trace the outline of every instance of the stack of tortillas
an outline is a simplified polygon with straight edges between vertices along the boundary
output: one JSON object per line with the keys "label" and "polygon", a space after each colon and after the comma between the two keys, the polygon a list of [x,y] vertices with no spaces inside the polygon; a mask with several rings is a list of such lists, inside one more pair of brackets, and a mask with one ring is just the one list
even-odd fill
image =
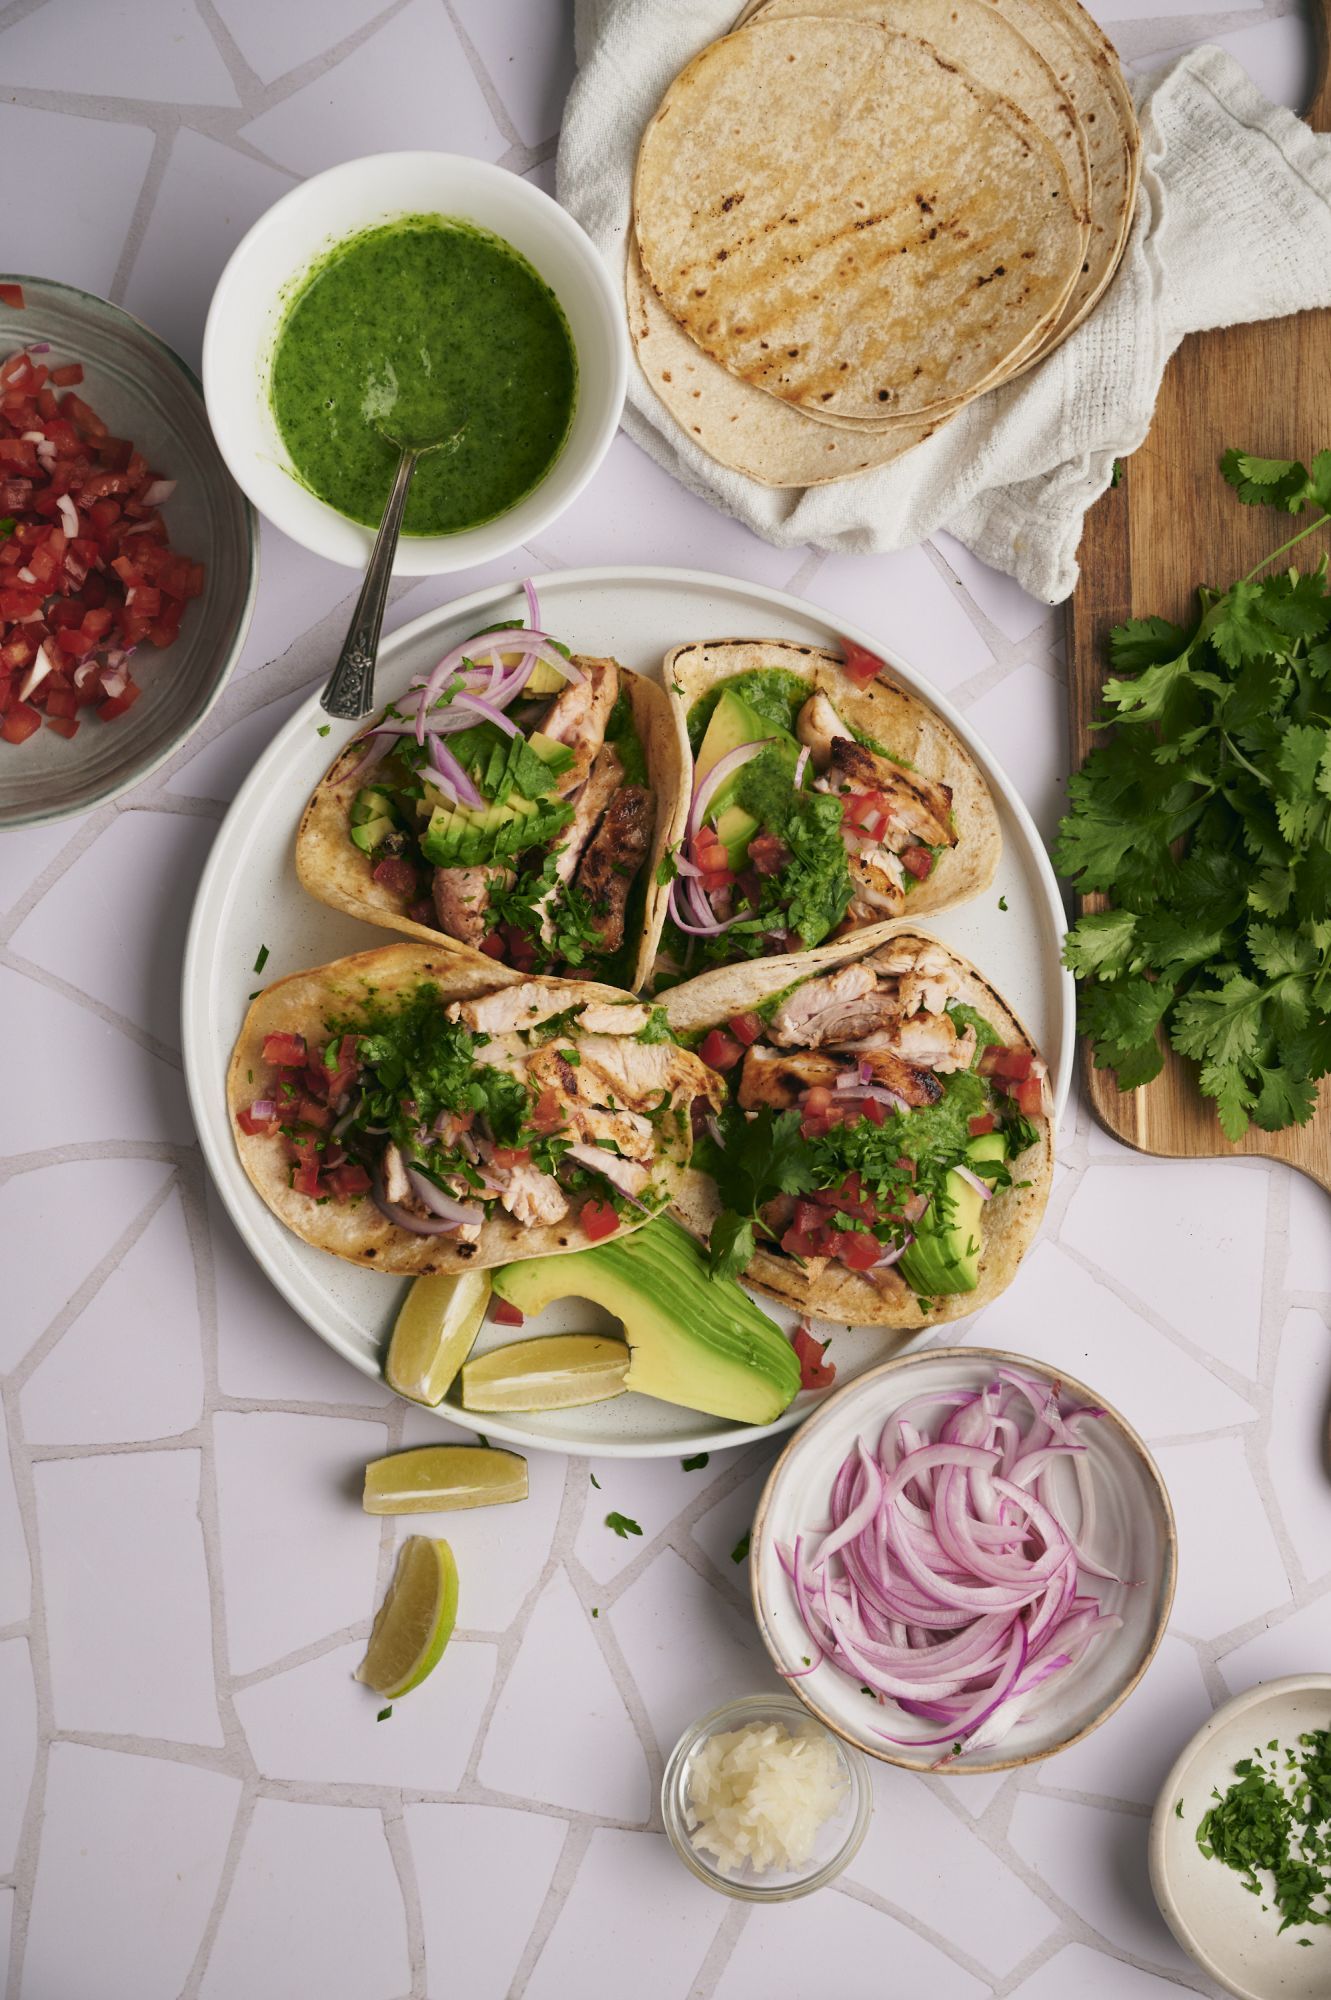
{"label": "stack of tortillas", "polygon": [[702,50],[671,84],[645,131],[638,158],[626,283],[631,334],[647,380],[674,417],[715,460],[768,485],[806,487],[886,464],[930,435],[968,402],[1032,367],[1089,314],[1111,280],[1128,239],[1141,150],[1131,99],[1114,49],[1076,0],[752,0],[733,32]]}

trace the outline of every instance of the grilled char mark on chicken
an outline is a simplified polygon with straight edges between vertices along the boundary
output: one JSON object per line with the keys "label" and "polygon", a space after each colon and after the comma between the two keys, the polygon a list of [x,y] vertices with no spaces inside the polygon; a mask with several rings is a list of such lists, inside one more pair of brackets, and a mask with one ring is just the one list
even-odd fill
{"label": "grilled char mark on chicken", "polygon": [[873,969],[862,962],[848,965],[831,974],[806,980],[778,1004],[769,1023],[769,1039],[780,1046],[812,1048],[830,1042],[848,1042],[895,1021],[897,1010],[895,996],[880,994]]}
{"label": "grilled char mark on chicken", "polygon": [[548,947],[554,942],[553,908],[561,888],[572,880],[599,820],[613,800],[624,776],[622,761],[613,745],[603,743],[597,752],[586,780],[576,795],[573,816],[556,856],[554,881],[535,904],[540,913],[540,937]]}
{"label": "grilled char mark on chicken", "polygon": [[554,1179],[532,1164],[520,1162],[497,1166],[492,1157],[493,1147],[483,1143],[480,1148],[487,1176],[497,1186],[501,1203],[520,1225],[528,1227],[560,1221],[568,1212],[569,1204],[562,1190]]}
{"label": "grilled char mark on chicken", "polygon": [[[540,1089],[553,1091],[558,1098],[565,1128],[575,1133],[582,1142],[593,1145],[603,1140],[611,1141],[628,1159],[651,1160],[654,1150],[653,1131],[649,1119],[624,1107],[617,1098],[613,1080],[584,1057],[576,1066],[569,1062],[567,1048],[553,1044],[532,1054],[527,1063],[528,1078]],[[617,1099],[612,1109],[609,1101]]]}
{"label": "grilled char mark on chicken", "polygon": [[[858,1071],[858,1062],[813,1051],[778,1052],[756,1043],[746,1052],[737,1093],[740,1108],[753,1109],[764,1103],[781,1110],[797,1105],[805,1091],[815,1086],[835,1087],[838,1077]],[[872,1082],[894,1091],[914,1109],[939,1102],[943,1086],[931,1071],[914,1067],[889,1050],[871,1052],[865,1058],[872,1070]]]}
{"label": "grilled char mark on chicken", "polygon": [[603,743],[609,718],[619,691],[619,668],[613,659],[575,656],[573,664],[581,670],[583,679],[569,684],[554,698],[541,726],[542,734],[573,749],[573,762],[555,783],[560,796],[569,797],[587,780],[595,757]]}
{"label": "grilled char mark on chicken", "polygon": [[848,737],[839,737],[832,742],[830,752],[831,773],[839,789],[883,794],[891,821],[883,840],[896,849],[918,842],[931,847],[954,847],[958,838],[951,824],[951,788],[915,772],[906,770]]}
{"label": "grilled char mark on chicken", "polygon": [[[942,950],[931,944],[894,940],[870,958],[804,982],[776,1008],[769,1026],[769,1039],[780,1047],[809,1049],[831,1047],[877,1063],[882,1058],[893,1056],[912,1069],[944,1073],[970,1067],[978,1040],[973,1026],[960,1035],[945,1005],[957,992],[957,976]],[[881,1079],[893,1089],[900,1087],[885,1076]]]}
{"label": "grilled char mark on chicken", "polygon": [[816,771],[825,773],[831,762],[833,744],[838,740],[853,741],[850,730],[842,721],[829,698],[823,692],[815,692],[802,706],[796,719],[795,729],[799,741],[809,748],[812,762]]}
{"label": "grilled char mark on chicken", "polygon": [[577,875],[577,885],[588,899],[602,949],[609,954],[618,950],[623,941],[627,900],[633,880],[648,854],[655,810],[650,792],[642,786],[628,785],[616,790],[586,851]]}
{"label": "grilled char mark on chicken", "polygon": [[861,922],[876,922],[901,915],[906,905],[906,892],[901,865],[889,848],[876,845],[862,849],[847,848],[847,864],[854,891],[847,915]]}
{"label": "grilled char mark on chicken", "polygon": [[489,903],[494,886],[510,887],[515,879],[513,871],[501,866],[479,865],[470,867],[436,867],[433,873],[431,892],[439,930],[459,942],[478,948],[490,929]]}
{"label": "grilled char mark on chicken", "polygon": [[[527,1031],[568,1010],[572,1001],[567,985],[532,979],[518,985],[503,987],[472,1000],[451,1003],[446,1010],[449,1021],[460,1022],[473,1032],[493,1037]],[[488,1064],[494,1061],[494,1054],[487,1049],[484,1059]]]}

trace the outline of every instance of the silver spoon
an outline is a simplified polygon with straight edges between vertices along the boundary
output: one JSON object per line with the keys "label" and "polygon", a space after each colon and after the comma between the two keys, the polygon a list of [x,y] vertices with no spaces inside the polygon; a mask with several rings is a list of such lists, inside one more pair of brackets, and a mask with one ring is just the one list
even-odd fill
{"label": "silver spoon", "polygon": [[336,719],[357,719],[368,714],[372,707],[378,644],[401,524],[411,482],[419,460],[431,452],[456,448],[466,430],[468,418],[446,435],[399,436],[378,425],[383,435],[401,450],[395,476],[371,553],[363,583],[339,657],[320,696],[321,707]]}

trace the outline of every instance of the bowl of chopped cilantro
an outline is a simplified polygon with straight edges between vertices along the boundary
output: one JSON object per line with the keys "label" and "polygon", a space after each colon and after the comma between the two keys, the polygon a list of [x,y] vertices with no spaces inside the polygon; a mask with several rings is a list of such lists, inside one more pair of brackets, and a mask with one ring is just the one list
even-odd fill
{"label": "bowl of chopped cilantro", "polygon": [[1165,1782],[1152,1817],[1149,1848],[1152,1886],[1162,1913],[1181,1946],[1227,1991],[1245,2000],[1323,2000],[1331,1990],[1331,1673],[1307,1673],[1258,1685],[1219,1708],[1183,1751]]}

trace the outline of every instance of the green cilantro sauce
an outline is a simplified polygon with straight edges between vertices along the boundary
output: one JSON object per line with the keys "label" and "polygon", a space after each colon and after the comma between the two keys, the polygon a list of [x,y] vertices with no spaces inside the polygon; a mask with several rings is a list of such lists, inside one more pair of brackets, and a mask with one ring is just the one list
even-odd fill
{"label": "green cilantro sauce", "polygon": [[564,446],[576,399],[577,361],[566,319],[553,293],[531,266],[501,238],[464,223],[423,214],[363,232],[338,245],[310,272],[286,311],[272,362],[271,401],[275,420],[298,476],[316,495],[355,521],[378,525],[399,454],[377,427],[380,422],[400,436],[447,432],[467,420],[459,445],[420,460],[405,511],[404,533],[420,535],[460,532],[505,512],[540,482]]}

